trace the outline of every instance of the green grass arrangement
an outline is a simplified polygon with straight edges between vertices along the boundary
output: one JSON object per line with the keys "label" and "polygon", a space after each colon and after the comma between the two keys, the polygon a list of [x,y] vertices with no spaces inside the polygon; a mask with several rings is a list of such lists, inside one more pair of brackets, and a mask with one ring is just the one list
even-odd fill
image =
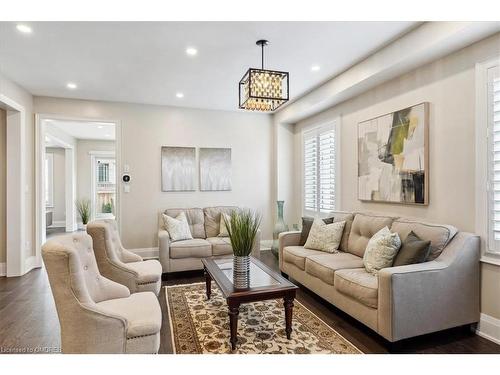
{"label": "green grass arrangement", "polygon": [[82,200],[77,200],[75,204],[78,212],[81,218],[83,225],[87,224],[90,218],[91,205],[89,199],[80,199]]}
{"label": "green grass arrangement", "polygon": [[251,253],[255,238],[261,222],[261,216],[258,214],[250,210],[237,210],[233,212],[228,220],[226,216],[223,216],[228,232],[234,255],[237,256],[249,256]]}

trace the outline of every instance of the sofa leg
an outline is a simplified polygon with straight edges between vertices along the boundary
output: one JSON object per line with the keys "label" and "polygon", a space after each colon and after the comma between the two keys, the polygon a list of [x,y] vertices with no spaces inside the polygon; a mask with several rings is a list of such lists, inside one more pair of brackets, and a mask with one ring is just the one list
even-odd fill
{"label": "sofa leg", "polygon": [[398,341],[394,342],[389,342],[389,344],[388,349],[390,353],[398,353],[402,352],[403,346],[403,345],[402,341]]}
{"label": "sofa leg", "polygon": [[161,279],[163,280],[161,281],[167,281],[168,279],[168,273],[162,273]]}
{"label": "sofa leg", "polygon": [[289,278],[288,274],[285,273],[281,271],[281,276],[282,276],[287,279],[289,279]]}

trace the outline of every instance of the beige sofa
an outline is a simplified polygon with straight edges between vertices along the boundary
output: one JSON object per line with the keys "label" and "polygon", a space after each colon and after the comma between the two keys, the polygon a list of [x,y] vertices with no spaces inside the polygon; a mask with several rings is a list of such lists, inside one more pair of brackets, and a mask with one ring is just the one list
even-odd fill
{"label": "beige sofa", "polygon": [[[159,245],[159,258],[164,273],[203,269],[201,259],[206,257],[228,255],[232,254],[232,248],[228,237],[218,237],[220,230],[220,220],[222,211],[228,213],[239,208],[232,206],[218,206],[220,207],[196,208],[182,208],[168,209],[159,214],[159,229],[158,233]],[[193,238],[192,240],[172,241],[168,233],[164,227],[162,213],[175,218],[181,211],[185,212]],[[260,231],[259,229],[252,252],[252,256],[259,257],[260,251]]]}
{"label": "beige sofa", "polygon": [[63,353],[157,353],[160,345],[160,331],[162,320],[160,305],[154,292],[142,292],[131,294],[127,287],[104,277],[99,272],[92,246],[92,238],[84,233],[72,233],[49,240],[42,246],[42,254],[56,306],[61,329],[61,344]]}
{"label": "beige sofa", "polygon": [[[480,240],[478,236],[469,233],[459,232],[453,226],[425,223],[417,220],[363,213],[333,212],[335,221],[346,221],[339,253],[333,254],[307,249],[299,245],[300,232],[286,232],[279,235],[279,262],[280,270],[337,307],[363,323],[391,342],[449,328],[479,322],[480,309],[480,276],[479,272]],[[431,241],[431,251],[428,261],[424,263],[382,269],[376,276],[365,271],[362,258],[369,239],[385,225],[399,234],[403,241],[411,230],[422,239]]]}

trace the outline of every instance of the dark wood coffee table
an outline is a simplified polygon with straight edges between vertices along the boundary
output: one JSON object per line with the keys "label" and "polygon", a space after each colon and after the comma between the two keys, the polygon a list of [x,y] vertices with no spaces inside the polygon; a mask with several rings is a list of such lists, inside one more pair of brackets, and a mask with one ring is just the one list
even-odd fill
{"label": "dark wood coffee table", "polygon": [[207,298],[210,299],[211,293],[211,282],[212,280],[217,284],[228,304],[230,323],[231,344],[233,351],[236,347],[237,341],[237,330],[239,310],[240,304],[273,299],[283,298],[284,302],[286,333],[288,339],[290,339],[292,330],[292,321],[293,303],[298,287],[267,266],[256,258],[250,257],[250,287],[246,289],[235,289],[233,283],[233,257],[212,257],[202,259],[205,273]]}

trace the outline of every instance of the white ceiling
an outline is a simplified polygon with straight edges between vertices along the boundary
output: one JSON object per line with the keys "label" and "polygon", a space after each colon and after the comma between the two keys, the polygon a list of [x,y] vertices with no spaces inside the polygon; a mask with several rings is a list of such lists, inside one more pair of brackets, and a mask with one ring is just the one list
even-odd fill
{"label": "white ceiling", "polygon": [[[228,110],[236,110],[238,103],[238,82],[249,67],[260,67],[260,50],[255,44],[256,39],[269,39],[270,44],[266,49],[265,67],[290,72],[290,96],[293,100],[348,68],[368,55],[416,26],[417,22],[100,22],[28,22],[34,32],[25,35],[16,30],[16,23],[0,21],[0,72],[21,85],[35,95],[167,105]],[[197,48],[198,54],[194,57],[186,56],[185,49],[190,46]],[[66,85],[69,81],[78,84],[77,90],[67,90]],[[311,72],[311,65],[320,65],[320,71]],[[177,91],[184,94],[182,100],[176,97]]]}
{"label": "white ceiling", "polygon": [[91,140],[104,140],[115,141],[115,124],[111,123],[101,122],[71,121],[52,120],[43,120],[48,131],[47,132],[48,139],[46,139],[46,146],[54,144],[53,140],[51,138],[51,128],[55,129],[54,135],[62,132],[76,139]]}

